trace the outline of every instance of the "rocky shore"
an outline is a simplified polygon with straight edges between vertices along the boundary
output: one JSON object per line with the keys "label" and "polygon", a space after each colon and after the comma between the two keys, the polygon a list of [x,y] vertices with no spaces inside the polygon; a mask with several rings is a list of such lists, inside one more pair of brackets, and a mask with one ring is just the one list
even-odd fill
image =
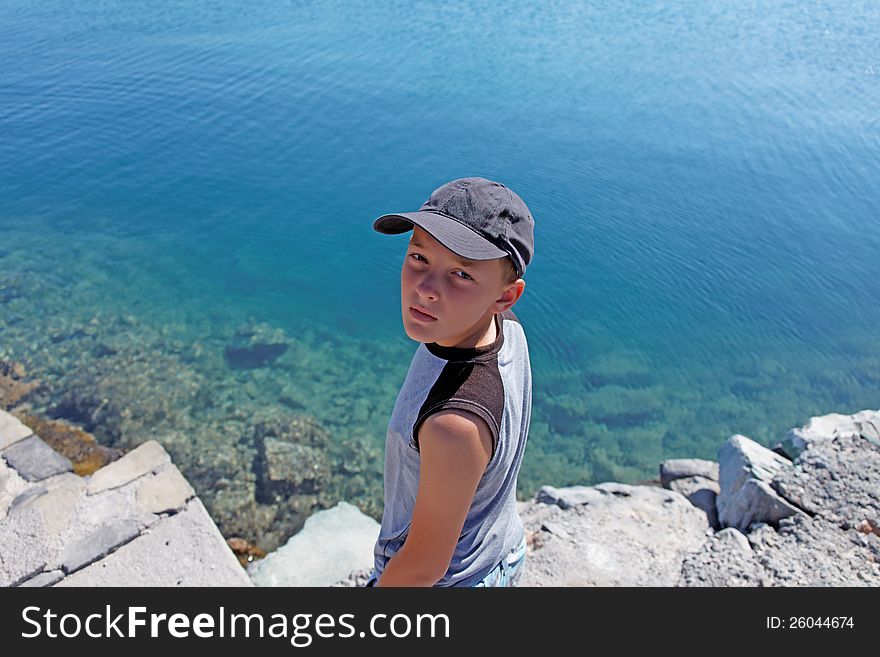
{"label": "rocky shore", "polygon": [[[880,410],[865,410],[852,415],[831,414],[814,417],[769,449],[741,435],[733,435],[719,447],[717,461],[677,458],[661,462],[657,481],[635,485],[607,482],[591,486],[542,487],[532,500],[517,502],[527,532],[528,554],[520,586],[880,586]],[[151,440],[95,469],[76,472],[73,463],[10,413],[0,410],[0,586],[360,586],[369,576],[378,522],[347,502],[312,515],[298,533],[264,558],[242,558],[248,548],[225,540],[198,497],[159,443]]]}
{"label": "rocky shore", "polygon": [[[880,586],[880,411],[867,410],[851,415],[830,414],[812,418],[807,425],[792,430],[772,451],[742,435],[734,435],[720,447],[717,461],[678,459],[662,462],[657,482],[647,485],[630,485],[613,482],[563,488],[543,487],[531,501],[518,502],[529,546],[520,586]],[[339,586],[363,585],[370,571],[363,567],[334,583]]]}

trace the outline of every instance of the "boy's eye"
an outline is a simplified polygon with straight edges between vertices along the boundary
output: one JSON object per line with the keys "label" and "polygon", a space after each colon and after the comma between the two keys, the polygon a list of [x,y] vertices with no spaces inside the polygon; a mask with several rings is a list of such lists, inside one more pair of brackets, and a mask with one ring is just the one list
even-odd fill
{"label": "boy's eye", "polygon": [[[466,280],[474,280],[470,275],[463,271],[458,271],[457,274],[463,274],[463,276],[455,276]],[[424,257],[417,253],[411,253],[410,257],[414,258],[418,261],[419,258],[423,258]]]}

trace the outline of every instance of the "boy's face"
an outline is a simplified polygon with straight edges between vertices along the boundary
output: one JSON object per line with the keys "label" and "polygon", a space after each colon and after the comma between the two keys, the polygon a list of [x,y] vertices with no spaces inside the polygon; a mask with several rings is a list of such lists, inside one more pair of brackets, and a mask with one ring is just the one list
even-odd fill
{"label": "boy's face", "polygon": [[[457,346],[471,338],[495,314],[510,306],[520,295],[525,282],[520,279],[515,283],[503,284],[501,259],[467,261],[448,249],[420,227],[414,226],[401,271],[401,296],[403,323],[408,337],[419,342],[435,342],[442,346]],[[414,306],[429,313],[432,318],[412,312]]]}

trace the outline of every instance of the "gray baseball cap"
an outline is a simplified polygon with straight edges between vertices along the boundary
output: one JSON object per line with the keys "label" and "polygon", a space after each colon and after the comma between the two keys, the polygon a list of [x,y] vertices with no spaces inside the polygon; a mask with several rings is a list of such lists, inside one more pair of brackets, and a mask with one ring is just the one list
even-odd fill
{"label": "gray baseball cap", "polygon": [[382,215],[374,221],[373,228],[380,233],[395,234],[407,232],[417,225],[429,233],[447,248],[461,256],[475,260],[487,260],[510,256],[514,263],[518,276],[522,277],[533,256],[534,244],[534,221],[528,208],[518,195],[500,183],[477,177],[452,180],[436,189],[418,211]]}

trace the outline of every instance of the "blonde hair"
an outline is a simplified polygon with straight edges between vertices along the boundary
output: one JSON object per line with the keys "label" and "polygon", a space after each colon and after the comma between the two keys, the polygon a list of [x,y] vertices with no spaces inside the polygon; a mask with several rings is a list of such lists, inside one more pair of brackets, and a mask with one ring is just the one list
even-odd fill
{"label": "blonde hair", "polygon": [[502,280],[505,285],[515,282],[519,277],[516,270],[515,264],[510,256],[504,256],[501,262],[502,270]]}

